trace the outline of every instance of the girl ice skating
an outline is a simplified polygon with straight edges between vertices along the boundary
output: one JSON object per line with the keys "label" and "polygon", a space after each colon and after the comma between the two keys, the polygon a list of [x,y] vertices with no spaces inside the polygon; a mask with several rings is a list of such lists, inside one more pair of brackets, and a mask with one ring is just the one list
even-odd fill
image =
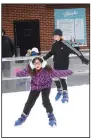
{"label": "girl ice skating", "polygon": [[[62,35],[63,37],[63,34],[61,30],[60,29],[56,29],[53,34],[54,39],[55,41],[52,46],[52,50],[51,48],[50,53],[49,51],[45,57],[44,55],[44,59],[46,60],[52,56],[53,54],[54,58],[53,57],[54,65],[54,69],[59,70],[67,70],[69,66],[69,56],[71,53],[75,54],[81,59],[82,63],[88,64],[90,62],[82,55],[83,54],[74,48],[69,44],[65,41],[64,42]],[[62,95],[62,101],[63,103],[67,101],[68,103],[68,96],[67,85],[66,78],[62,78],[64,77],[60,78],[56,81],[55,81],[57,88],[57,94],[55,98],[55,100],[58,100]]]}
{"label": "girl ice skating", "polygon": [[51,88],[52,80],[52,78],[57,77],[64,77],[72,74],[72,71],[70,70],[56,70],[52,69],[48,64],[47,66],[47,62],[42,59],[43,58],[36,56],[38,57],[33,58],[33,59],[29,64],[27,68],[23,70],[16,73],[18,77],[19,76],[28,76],[28,75],[32,76],[31,83],[31,90],[27,101],[24,107],[23,112],[21,115],[21,117],[15,122],[15,126],[20,125],[25,121],[29,114],[37,99],[41,91],[42,95],[42,99],[43,105],[46,109],[46,111],[48,115],[49,121],[49,125],[51,126],[56,125],[56,121],[55,117],[53,113],[53,109],[51,104],[50,101],[49,97]]}

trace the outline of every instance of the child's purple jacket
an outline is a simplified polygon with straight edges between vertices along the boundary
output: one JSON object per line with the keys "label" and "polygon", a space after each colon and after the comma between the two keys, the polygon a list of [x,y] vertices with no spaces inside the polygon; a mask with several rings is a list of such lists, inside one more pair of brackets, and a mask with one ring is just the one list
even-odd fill
{"label": "child's purple jacket", "polygon": [[[45,88],[51,88],[52,82],[52,78],[59,77],[57,78],[64,77],[71,75],[73,72],[70,70],[54,70],[53,68],[51,72],[49,72],[45,69],[42,69],[38,72],[37,72],[35,76],[33,76],[31,80],[31,85],[30,83],[31,87],[31,90],[34,90],[39,91],[40,89],[40,91]],[[23,70],[16,73],[16,76],[20,77],[25,76],[29,76],[27,67],[26,69]]]}

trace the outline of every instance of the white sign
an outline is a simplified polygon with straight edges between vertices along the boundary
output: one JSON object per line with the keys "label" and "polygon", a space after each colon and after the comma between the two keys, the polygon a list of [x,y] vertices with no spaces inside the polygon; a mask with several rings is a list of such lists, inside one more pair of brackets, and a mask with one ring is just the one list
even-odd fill
{"label": "white sign", "polygon": [[75,39],[84,39],[84,23],[83,19],[75,19]]}

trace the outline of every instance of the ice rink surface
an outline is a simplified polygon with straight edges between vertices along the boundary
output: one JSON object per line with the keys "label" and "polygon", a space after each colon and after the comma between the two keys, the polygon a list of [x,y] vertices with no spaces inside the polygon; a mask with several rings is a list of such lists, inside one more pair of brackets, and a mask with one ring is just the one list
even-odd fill
{"label": "ice rink surface", "polygon": [[31,111],[29,116],[24,124],[20,126],[16,127],[14,127],[14,123],[21,114],[26,101],[28,97],[29,91],[27,92],[7,93],[2,95],[2,137],[89,137],[89,85],[82,85],[80,86],[73,86],[68,88],[69,94],[69,103],[63,104],[62,105],[61,100],[55,102],[56,89],[55,88],[51,89],[50,99],[53,107],[55,116],[57,121],[57,126],[53,127],[50,127],[48,124],[48,118],[45,109],[42,105],[42,103],[41,94],[39,97],[35,104],[35,105]]}

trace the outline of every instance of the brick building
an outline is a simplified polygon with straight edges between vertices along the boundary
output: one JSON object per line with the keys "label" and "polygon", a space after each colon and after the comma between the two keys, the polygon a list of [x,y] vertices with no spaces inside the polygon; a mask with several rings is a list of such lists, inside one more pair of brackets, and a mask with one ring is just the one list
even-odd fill
{"label": "brick building", "polygon": [[54,9],[58,9],[75,8],[86,8],[86,23],[87,41],[87,46],[85,47],[81,47],[84,48],[89,49],[90,45],[90,4],[2,4],[2,25],[5,29],[8,35],[13,39],[14,39],[14,32],[13,21],[16,20],[33,20],[38,19],[40,24],[40,45],[41,51],[44,51],[49,50],[52,44],[52,34],[54,30]]}

